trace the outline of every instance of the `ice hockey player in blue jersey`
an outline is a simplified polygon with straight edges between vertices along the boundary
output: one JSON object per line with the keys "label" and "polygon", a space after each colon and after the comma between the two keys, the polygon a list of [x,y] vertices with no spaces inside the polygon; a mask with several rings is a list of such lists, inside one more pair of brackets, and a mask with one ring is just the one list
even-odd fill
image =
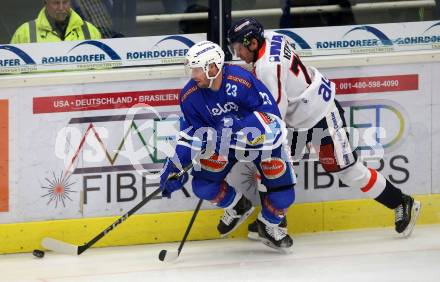
{"label": "ice hockey player in blue jersey", "polygon": [[174,156],[167,161],[162,172],[160,185],[163,196],[170,197],[172,192],[182,188],[188,177],[184,175],[176,180],[167,180],[169,176],[175,174],[194,162],[192,189],[196,196],[224,209],[224,214],[220,220],[217,229],[222,237],[227,236],[245,220],[254,210],[251,201],[224,180],[236,162],[241,161],[253,162],[261,175],[263,184],[268,190],[261,195],[262,203],[262,210],[257,218],[258,230],[264,244],[283,252],[290,252],[293,243],[284,226],[280,227],[288,209],[295,199],[294,186],[296,181],[292,165],[288,160],[288,155],[284,150],[283,142],[286,132],[285,126],[280,118],[280,112],[276,103],[268,90],[253,74],[238,66],[224,65],[224,52],[218,45],[209,41],[202,41],[190,48],[187,54],[185,66],[191,78],[179,95],[180,105],[184,120],[181,124],[181,129]]}

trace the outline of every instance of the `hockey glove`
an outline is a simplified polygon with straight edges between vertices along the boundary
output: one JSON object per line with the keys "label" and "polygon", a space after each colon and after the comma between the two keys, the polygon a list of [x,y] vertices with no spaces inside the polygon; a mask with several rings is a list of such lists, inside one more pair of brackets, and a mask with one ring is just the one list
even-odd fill
{"label": "hockey glove", "polygon": [[179,178],[173,177],[181,171],[173,163],[169,158],[164,166],[164,167],[161,173],[160,182],[160,188],[162,191],[162,197],[171,198],[171,195],[174,191],[182,189],[184,185],[189,179],[188,173],[185,173],[181,176]]}

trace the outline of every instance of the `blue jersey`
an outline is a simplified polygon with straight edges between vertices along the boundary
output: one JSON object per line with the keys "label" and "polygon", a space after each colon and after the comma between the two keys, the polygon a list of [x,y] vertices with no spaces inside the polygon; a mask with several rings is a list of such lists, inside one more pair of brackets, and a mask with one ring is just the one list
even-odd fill
{"label": "blue jersey", "polygon": [[240,119],[249,116],[255,112],[268,113],[276,116],[280,118],[280,112],[276,102],[266,86],[250,72],[241,67],[232,65],[224,65],[222,75],[222,83],[219,91],[214,91],[208,88],[199,88],[194,80],[190,80],[182,90],[179,95],[180,106],[185,120],[180,129],[190,136],[198,129],[204,127],[217,128],[222,124],[225,117],[233,115]]}

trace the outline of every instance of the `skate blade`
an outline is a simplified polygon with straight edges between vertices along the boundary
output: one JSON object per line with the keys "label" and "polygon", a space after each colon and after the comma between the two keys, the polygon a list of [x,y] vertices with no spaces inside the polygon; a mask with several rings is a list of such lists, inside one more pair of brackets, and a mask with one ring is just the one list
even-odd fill
{"label": "skate blade", "polygon": [[[250,231],[248,231],[248,233],[247,238],[252,241],[259,241],[263,238],[262,237],[261,238],[258,232]],[[288,232],[287,228],[283,228],[285,233],[289,233]]]}
{"label": "skate blade", "polygon": [[291,254],[293,251],[293,244],[291,247],[287,248],[283,248],[275,246],[271,241],[260,237],[261,242],[265,245],[273,249],[282,254]]}
{"label": "skate blade", "polygon": [[251,215],[255,208],[253,207],[250,208],[240,219],[235,226],[235,227],[228,232],[220,235],[221,238],[225,238],[226,237],[242,224],[247,218]]}
{"label": "skate blade", "polygon": [[411,211],[411,217],[410,222],[407,227],[402,233],[403,238],[407,238],[411,235],[416,223],[419,216],[420,211],[421,207],[421,203],[418,201],[414,201]]}

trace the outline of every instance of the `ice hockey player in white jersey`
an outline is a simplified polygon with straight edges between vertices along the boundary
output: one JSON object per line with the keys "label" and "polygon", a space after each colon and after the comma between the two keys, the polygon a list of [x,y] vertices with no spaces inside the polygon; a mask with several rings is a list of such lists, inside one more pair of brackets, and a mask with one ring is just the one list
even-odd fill
{"label": "ice hockey player in white jersey", "polygon": [[[342,182],[352,187],[357,188],[386,207],[395,211],[395,231],[406,237],[410,235],[413,229],[419,213],[421,205],[410,196],[404,194],[380,173],[363,165],[357,158],[356,152],[352,150],[349,141],[349,136],[345,130],[346,124],[344,117],[344,111],[335,98],[335,85],[324,76],[315,68],[304,65],[294,50],[294,43],[280,34],[272,32],[265,32],[263,27],[255,18],[244,18],[232,25],[228,32],[228,41],[231,52],[249,64],[253,64],[255,74],[267,87],[278,103],[282,117],[288,127],[295,130],[292,142],[292,155],[300,151],[297,147],[298,132],[306,133],[307,141],[317,145],[319,150],[319,160],[326,172],[336,174]],[[328,134],[318,141],[312,140],[312,134],[314,129],[321,132],[327,130]],[[249,229],[249,238],[257,239],[259,234],[255,232],[255,224],[250,224]]]}

